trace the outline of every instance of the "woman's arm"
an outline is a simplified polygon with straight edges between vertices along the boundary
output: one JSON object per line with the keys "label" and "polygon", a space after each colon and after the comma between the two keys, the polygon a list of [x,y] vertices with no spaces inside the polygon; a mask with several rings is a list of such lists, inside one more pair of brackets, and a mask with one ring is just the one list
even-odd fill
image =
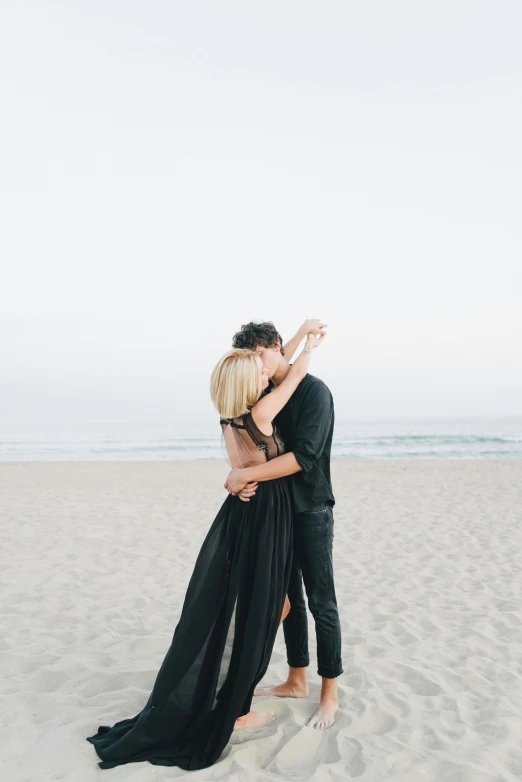
{"label": "woman's arm", "polygon": [[282,382],[268,394],[260,399],[252,408],[251,413],[255,423],[262,432],[272,427],[272,421],[288,401],[307,372],[313,349],[321,344],[327,333],[323,332],[316,336],[309,332],[303,349],[296,361],[292,364],[288,373]]}
{"label": "woman's arm", "polygon": [[296,333],[283,347],[285,359],[289,362],[291,360],[301,342],[309,333],[318,334],[322,333],[327,324],[322,323],[320,319],[307,319],[300,327]]}
{"label": "woman's arm", "polygon": [[321,382],[305,392],[300,400],[300,415],[293,437],[292,450],[283,455],[260,464],[238,470],[234,469],[228,474],[225,486],[229,492],[238,495],[242,501],[248,501],[256,494],[258,482],[290,475],[302,470],[305,474],[312,469],[323,452],[330,433],[334,417],[333,399],[330,390]]}

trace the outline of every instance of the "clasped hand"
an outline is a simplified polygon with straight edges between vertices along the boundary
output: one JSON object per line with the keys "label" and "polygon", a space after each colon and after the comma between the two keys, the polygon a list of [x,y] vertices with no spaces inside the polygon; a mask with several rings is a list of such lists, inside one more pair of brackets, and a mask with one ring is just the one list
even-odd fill
{"label": "clasped hand", "polygon": [[243,469],[237,468],[233,468],[230,472],[224,484],[224,488],[231,494],[237,496],[244,502],[249,502],[251,497],[255,495],[258,485],[258,481],[249,482],[246,480]]}

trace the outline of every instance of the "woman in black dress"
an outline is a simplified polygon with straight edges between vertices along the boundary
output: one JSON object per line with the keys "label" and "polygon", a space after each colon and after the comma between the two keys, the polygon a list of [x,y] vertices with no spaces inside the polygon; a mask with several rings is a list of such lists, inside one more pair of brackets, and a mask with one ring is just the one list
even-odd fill
{"label": "woman in black dress", "polygon": [[[178,766],[184,769],[202,769],[218,761],[235,728],[262,727],[274,719],[273,713],[249,712],[254,689],[267,670],[278,627],[290,608],[286,594],[292,558],[292,515],[286,477],[260,483],[253,501],[244,502],[237,496],[228,495],[210,528],[195,563],[178,624],[146,705],[138,715],[109,726],[99,726],[97,734],[86,738],[95,746],[101,769],[146,760],[155,765]],[[306,374],[313,349],[323,338],[309,334],[304,348],[283,382],[270,393],[263,396],[269,378],[256,352],[236,348],[220,359],[211,376],[211,396],[220,414],[224,440],[232,467],[245,467],[283,454],[284,445],[271,423]]]}

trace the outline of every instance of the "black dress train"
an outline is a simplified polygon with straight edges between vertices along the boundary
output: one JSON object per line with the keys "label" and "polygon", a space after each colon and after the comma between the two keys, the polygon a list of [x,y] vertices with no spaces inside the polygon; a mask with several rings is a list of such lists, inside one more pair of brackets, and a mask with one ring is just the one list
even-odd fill
{"label": "black dress train", "polygon": [[[292,513],[286,477],[259,483],[257,493],[248,503],[228,494],[211,526],[199,552],[187,590],[179,621],[147,702],[139,714],[110,726],[99,726],[97,734],[87,738],[94,746],[101,761],[97,764],[103,769],[145,760],[153,764],[193,769],[206,768],[218,760],[229,740],[237,718],[250,712],[253,691],[267,670],[282,612],[290,574],[292,554]],[[233,466],[246,466],[274,458],[285,451],[277,431],[271,436],[263,435],[255,425],[251,414],[239,418],[220,421]]]}

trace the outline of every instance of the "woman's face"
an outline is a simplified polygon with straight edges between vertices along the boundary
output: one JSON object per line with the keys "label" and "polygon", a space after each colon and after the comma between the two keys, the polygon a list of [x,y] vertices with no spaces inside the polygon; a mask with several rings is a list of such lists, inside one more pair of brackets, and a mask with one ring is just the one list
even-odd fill
{"label": "woman's face", "polygon": [[261,375],[261,385],[263,391],[268,387],[269,381],[269,371],[264,365],[259,355],[256,355],[256,359],[258,364]]}

